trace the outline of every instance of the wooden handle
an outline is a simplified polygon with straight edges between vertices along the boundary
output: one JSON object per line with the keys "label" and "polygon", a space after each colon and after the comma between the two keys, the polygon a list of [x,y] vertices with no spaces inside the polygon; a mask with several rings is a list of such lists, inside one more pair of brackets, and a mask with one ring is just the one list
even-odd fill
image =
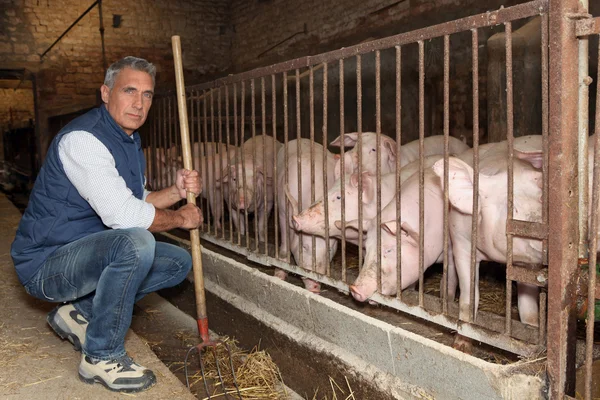
{"label": "wooden handle", "polygon": [[[182,147],[184,168],[188,170],[193,170],[191,147],[189,137],[189,132],[185,88],[183,74],[180,37],[176,35],[172,37],[172,43],[176,81],[177,97]],[[199,332],[202,337],[203,341],[208,341],[208,329],[206,307],[203,273],[201,251],[200,238],[198,229],[191,229],[190,233],[193,267],[194,284]],[[196,204],[196,198],[193,192],[187,192],[187,203]]]}

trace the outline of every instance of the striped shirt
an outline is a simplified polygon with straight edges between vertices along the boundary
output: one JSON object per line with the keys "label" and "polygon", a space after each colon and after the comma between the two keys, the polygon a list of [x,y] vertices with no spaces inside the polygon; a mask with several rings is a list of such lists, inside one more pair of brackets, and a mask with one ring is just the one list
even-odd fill
{"label": "striped shirt", "polygon": [[89,203],[92,208],[100,217],[105,225],[113,229],[122,229],[138,227],[148,229],[154,220],[155,210],[153,204],[144,201],[150,192],[144,189],[143,200],[136,198],[116,169],[114,158],[105,146],[92,134],[86,131],[74,131],[64,135],[59,144],[59,157],[62,163],[65,173],[80,195]]}

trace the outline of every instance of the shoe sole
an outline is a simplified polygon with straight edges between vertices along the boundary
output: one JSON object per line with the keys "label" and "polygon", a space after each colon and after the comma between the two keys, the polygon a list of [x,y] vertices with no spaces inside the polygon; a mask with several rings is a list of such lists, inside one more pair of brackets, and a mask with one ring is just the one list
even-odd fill
{"label": "shoe sole", "polygon": [[152,375],[149,379],[143,386],[134,388],[120,387],[112,387],[104,381],[101,377],[97,376],[92,377],[88,378],[84,377],[80,371],[79,375],[79,379],[83,382],[87,384],[91,385],[95,383],[99,383],[108,389],[114,392],[134,393],[144,391],[150,388],[155,385],[157,381],[155,375]]}
{"label": "shoe sole", "polygon": [[[54,320],[57,313],[58,309],[54,309],[47,317],[47,321],[48,323],[59,337],[64,340],[69,340],[72,344],[74,346],[75,350],[81,352],[82,347],[79,338],[74,334],[68,333],[63,330]],[[57,317],[62,319],[60,316]]]}

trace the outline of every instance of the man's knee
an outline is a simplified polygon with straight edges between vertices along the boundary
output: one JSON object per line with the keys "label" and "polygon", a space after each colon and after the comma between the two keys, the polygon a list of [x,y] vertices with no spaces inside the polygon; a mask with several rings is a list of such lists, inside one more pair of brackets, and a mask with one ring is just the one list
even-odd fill
{"label": "man's knee", "polygon": [[119,247],[126,252],[131,252],[136,258],[147,258],[150,262],[153,260],[155,251],[156,241],[153,235],[145,229],[141,228],[132,228],[120,230],[119,235],[122,240],[119,241]]}

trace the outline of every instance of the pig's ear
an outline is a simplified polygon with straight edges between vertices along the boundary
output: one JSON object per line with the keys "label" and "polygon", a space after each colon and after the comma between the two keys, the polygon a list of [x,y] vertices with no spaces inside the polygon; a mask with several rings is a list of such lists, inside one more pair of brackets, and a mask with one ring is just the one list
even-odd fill
{"label": "pig's ear", "polygon": [[537,169],[541,169],[543,165],[543,151],[521,151],[514,148],[514,153],[515,157],[519,159],[530,163],[533,167]]}
{"label": "pig's ear", "polygon": [[373,178],[373,175],[366,172],[362,174],[362,189],[363,195],[362,200],[364,204],[369,204],[373,202],[375,197],[376,185]]}
{"label": "pig's ear", "polygon": [[394,219],[393,221],[385,222],[381,224],[381,228],[391,235],[396,236],[397,232],[397,223]]}
{"label": "pig's ear", "polygon": [[418,247],[419,243],[419,234],[415,231],[411,225],[404,221],[402,221],[400,227],[401,229],[404,234],[410,239],[409,242],[414,245]]}
{"label": "pig's ear", "polygon": [[330,144],[330,146],[338,147],[342,147],[342,145],[345,147],[354,147],[358,140],[358,135],[357,131],[352,133],[347,133],[338,137],[333,141]]}
{"label": "pig's ear", "polygon": [[358,186],[358,173],[355,173],[350,176],[350,182],[353,187],[357,188]]}
{"label": "pig's ear", "polygon": [[[456,209],[465,214],[472,214],[473,184],[473,170],[468,164],[457,158],[449,158],[449,199],[451,203]],[[444,171],[444,164],[443,159],[437,161],[432,167],[434,172],[440,179],[443,183]]]}
{"label": "pig's ear", "polygon": [[382,143],[383,147],[387,150],[388,157],[387,161],[389,166],[392,170],[395,169],[396,164],[397,152],[397,145],[395,141],[396,140],[390,139],[392,138],[382,136],[381,138],[383,142]]}

